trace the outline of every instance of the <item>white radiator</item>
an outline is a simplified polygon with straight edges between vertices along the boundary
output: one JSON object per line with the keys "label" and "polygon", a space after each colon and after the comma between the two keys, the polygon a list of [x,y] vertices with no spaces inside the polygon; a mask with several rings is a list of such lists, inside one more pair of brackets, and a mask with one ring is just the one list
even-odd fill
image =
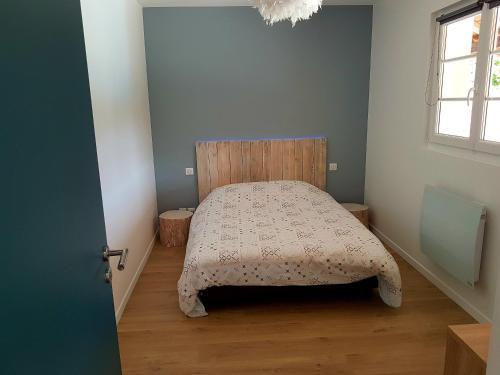
{"label": "white radiator", "polygon": [[426,255],[456,278],[472,288],[479,278],[486,214],[486,209],[484,205],[438,188],[427,186],[424,193],[421,226],[421,248]]}

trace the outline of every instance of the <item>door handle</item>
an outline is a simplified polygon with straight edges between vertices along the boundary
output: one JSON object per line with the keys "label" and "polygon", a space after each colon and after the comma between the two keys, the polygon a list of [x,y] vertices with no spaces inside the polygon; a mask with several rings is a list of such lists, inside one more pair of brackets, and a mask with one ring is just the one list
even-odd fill
{"label": "door handle", "polygon": [[107,246],[106,245],[103,249],[103,260],[108,262],[110,257],[118,256],[120,257],[118,263],[117,267],[119,271],[123,271],[125,268],[127,260],[128,254],[128,249],[120,250],[112,250]]}

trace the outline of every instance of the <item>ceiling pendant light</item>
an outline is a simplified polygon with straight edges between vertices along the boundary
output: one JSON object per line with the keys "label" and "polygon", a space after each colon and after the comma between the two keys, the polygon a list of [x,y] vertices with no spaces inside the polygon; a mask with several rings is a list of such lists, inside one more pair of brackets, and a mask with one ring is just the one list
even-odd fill
{"label": "ceiling pendant light", "polygon": [[254,0],[256,7],[266,22],[271,25],[277,22],[289,19],[293,27],[297,21],[308,19],[315,13],[318,11],[322,4],[322,0]]}

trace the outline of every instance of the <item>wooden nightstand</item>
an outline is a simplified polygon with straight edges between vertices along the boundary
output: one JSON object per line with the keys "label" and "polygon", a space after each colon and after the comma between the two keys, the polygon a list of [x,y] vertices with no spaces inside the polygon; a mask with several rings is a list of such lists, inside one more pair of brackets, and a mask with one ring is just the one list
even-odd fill
{"label": "wooden nightstand", "polygon": [[488,355],[491,332],[491,325],[487,324],[470,324],[466,325],[448,326],[448,333],[444,375],[484,375],[486,372],[486,367]]}
{"label": "wooden nightstand", "polygon": [[360,204],[354,203],[343,203],[342,206],[352,214],[362,223],[369,229],[369,210],[368,206]]}
{"label": "wooden nightstand", "polygon": [[160,222],[160,239],[163,246],[170,247],[179,247],[186,246],[188,238],[191,219],[193,213],[189,211],[173,210],[171,211],[166,211],[159,216]]}

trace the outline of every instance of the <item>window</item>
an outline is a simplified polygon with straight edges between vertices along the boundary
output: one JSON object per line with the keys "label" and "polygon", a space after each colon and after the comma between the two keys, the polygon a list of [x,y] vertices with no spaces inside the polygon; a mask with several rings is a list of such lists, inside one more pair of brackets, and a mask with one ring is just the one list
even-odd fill
{"label": "window", "polygon": [[496,154],[500,154],[500,7],[500,0],[486,0],[437,18],[437,57],[435,67],[435,90],[437,98],[432,106],[431,117],[430,140],[433,142]]}

